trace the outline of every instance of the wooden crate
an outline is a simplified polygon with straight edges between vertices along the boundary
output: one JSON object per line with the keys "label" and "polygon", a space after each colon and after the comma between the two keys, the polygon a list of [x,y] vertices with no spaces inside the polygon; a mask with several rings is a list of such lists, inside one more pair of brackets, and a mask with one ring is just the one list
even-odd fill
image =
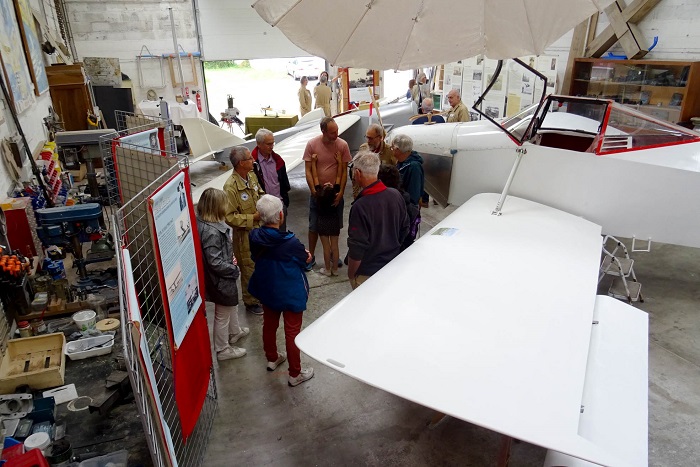
{"label": "wooden crate", "polygon": [[66,358],[63,352],[65,337],[63,333],[56,333],[46,335],[9,340],[0,365],[0,394],[14,393],[16,387],[24,384],[28,385],[33,389],[43,389],[64,385],[65,364]]}

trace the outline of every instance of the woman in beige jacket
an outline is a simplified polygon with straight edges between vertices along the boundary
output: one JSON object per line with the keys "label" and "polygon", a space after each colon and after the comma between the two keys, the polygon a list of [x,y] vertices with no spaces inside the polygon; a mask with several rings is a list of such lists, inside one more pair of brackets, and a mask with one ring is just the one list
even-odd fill
{"label": "woman in beige jacket", "polygon": [[306,87],[309,79],[305,76],[303,76],[300,81],[300,87],[298,93],[299,102],[300,106],[300,113],[302,117],[311,111],[312,100],[310,91]]}

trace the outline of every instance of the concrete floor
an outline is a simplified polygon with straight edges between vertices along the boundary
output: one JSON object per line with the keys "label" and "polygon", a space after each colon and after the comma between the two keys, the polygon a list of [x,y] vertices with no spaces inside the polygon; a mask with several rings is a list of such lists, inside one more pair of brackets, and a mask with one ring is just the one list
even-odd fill
{"label": "concrete floor", "polygon": [[[215,363],[219,395],[219,412],[215,421],[204,465],[228,466],[233,465],[452,465],[475,466],[494,465],[501,437],[492,431],[449,417],[433,427],[429,426],[434,411],[358,382],[302,355],[302,365],[314,366],[315,378],[295,388],[286,386],[286,364],[274,373],[266,372],[261,334],[262,318],[240,311],[241,324],[251,328],[251,335],[238,343],[249,351],[245,358]],[[646,302],[636,305],[650,314],[649,357],[649,466],[695,465],[700,457],[700,346],[700,318],[697,305],[700,301],[700,250],[654,243],[650,253],[634,253],[636,271]],[[305,327],[352,291],[342,268],[340,277],[328,278],[316,272],[308,273],[311,291],[304,322]],[[292,186],[288,227],[307,245],[308,192],[302,168],[290,172]],[[510,466],[542,466],[545,454],[544,448],[516,441],[512,446]],[[222,173],[214,162],[201,162],[192,166],[192,183],[201,184]],[[423,233],[454,210],[433,205],[423,212]],[[347,250],[345,229],[341,234],[341,258]],[[418,368],[415,377],[429,377],[429,368]],[[349,189],[346,193],[346,220],[351,200]],[[213,304],[208,304],[209,323],[213,322]],[[278,345],[284,350],[282,330],[278,334]],[[320,243],[315,254],[322,255]]]}

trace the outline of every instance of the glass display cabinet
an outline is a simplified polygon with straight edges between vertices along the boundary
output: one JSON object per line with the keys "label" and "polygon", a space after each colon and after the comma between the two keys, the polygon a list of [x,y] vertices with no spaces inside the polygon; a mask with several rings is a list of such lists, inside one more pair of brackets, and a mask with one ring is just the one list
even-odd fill
{"label": "glass display cabinet", "polygon": [[676,123],[689,122],[691,118],[700,116],[700,62],[633,60],[599,59],[575,59],[571,85],[569,92],[572,96],[596,97],[613,100],[631,106],[645,113],[661,119]]}

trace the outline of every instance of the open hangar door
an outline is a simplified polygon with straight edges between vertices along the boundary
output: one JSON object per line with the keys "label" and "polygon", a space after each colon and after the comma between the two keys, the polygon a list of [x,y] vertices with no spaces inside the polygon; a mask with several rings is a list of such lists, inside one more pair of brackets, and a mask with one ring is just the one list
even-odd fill
{"label": "open hangar door", "polygon": [[[200,47],[204,62],[267,59],[288,59],[294,57],[310,56],[310,55],[288,40],[277,28],[273,28],[262,19],[251,6],[252,0],[193,0],[198,13],[198,26],[200,37]],[[213,118],[219,120],[221,111],[226,109],[227,95],[235,97],[234,106],[238,107],[245,106],[240,97],[245,91],[232,82],[225,92],[213,79],[214,75],[210,76],[209,87],[207,83],[206,68],[203,64],[205,96]],[[251,112],[241,108],[241,118]],[[260,94],[266,93],[265,89],[261,82]]]}

